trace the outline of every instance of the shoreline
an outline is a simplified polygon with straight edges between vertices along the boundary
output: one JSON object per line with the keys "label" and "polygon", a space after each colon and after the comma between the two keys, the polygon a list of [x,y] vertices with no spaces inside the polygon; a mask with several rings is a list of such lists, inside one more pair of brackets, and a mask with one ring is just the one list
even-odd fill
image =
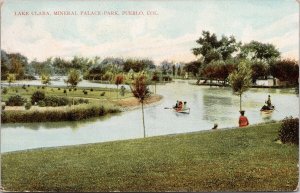
{"label": "shoreline", "polygon": [[93,145],[110,143],[119,142],[123,142],[135,140],[149,139],[159,137],[171,137],[183,135],[189,135],[205,133],[216,132],[228,131],[236,129],[250,129],[254,127],[264,126],[269,125],[281,123],[283,121],[268,121],[270,122],[265,122],[253,124],[246,127],[241,128],[237,126],[235,127],[230,127],[215,129],[201,130],[182,133],[174,133],[162,135],[159,135],[149,136],[145,138],[139,138],[121,139],[117,140],[100,142],[90,143],[77,144],[69,145],[64,145],[48,147],[40,147],[28,149],[11,151],[5,152],[1,152],[1,154],[8,154],[29,152],[36,151],[41,151],[55,149],[75,148],[77,147]]}

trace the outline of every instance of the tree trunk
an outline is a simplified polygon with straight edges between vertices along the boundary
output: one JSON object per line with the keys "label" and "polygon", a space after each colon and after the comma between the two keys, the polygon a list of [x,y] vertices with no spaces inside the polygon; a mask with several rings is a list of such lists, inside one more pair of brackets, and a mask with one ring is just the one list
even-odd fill
{"label": "tree trunk", "polygon": [[144,132],[143,131],[144,137],[145,139],[146,135],[145,127],[144,114],[144,108],[143,101],[141,102],[142,106],[142,114],[143,126],[143,130]]}
{"label": "tree trunk", "polygon": [[242,109],[242,94],[240,94],[240,112]]}
{"label": "tree trunk", "polygon": [[117,86],[117,101],[118,99],[118,84]]}

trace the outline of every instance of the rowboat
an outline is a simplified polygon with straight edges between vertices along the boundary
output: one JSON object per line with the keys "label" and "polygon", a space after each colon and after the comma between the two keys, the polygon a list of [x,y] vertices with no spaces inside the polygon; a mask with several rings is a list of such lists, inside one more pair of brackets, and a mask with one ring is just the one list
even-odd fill
{"label": "rowboat", "polygon": [[177,113],[189,114],[190,112],[190,108],[182,109],[180,110],[173,107],[173,110]]}
{"label": "rowboat", "polygon": [[269,106],[264,105],[260,110],[261,112],[266,113],[271,113],[275,110],[275,106],[267,107]]}

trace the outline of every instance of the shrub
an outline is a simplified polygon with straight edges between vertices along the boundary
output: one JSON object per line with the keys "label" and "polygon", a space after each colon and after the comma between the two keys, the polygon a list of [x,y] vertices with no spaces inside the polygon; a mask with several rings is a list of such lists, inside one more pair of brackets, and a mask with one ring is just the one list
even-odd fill
{"label": "shrub", "polygon": [[100,96],[104,96],[105,94],[105,92],[102,92],[100,95]]}
{"label": "shrub", "polygon": [[40,89],[40,86],[37,86],[37,89]]}
{"label": "shrub", "polygon": [[5,86],[2,90],[2,94],[7,94],[8,92],[8,90]]}
{"label": "shrub", "polygon": [[19,95],[13,95],[12,97],[11,95],[6,103],[6,105],[11,106],[23,106],[24,104],[25,102],[26,104],[27,99],[22,97]]}
{"label": "shrub", "polygon": [[84,94],[87,95],[89,93],[86,91],[84,91]]}
{"label": "shrub", "polygon": [[63,93],[67,93],[67,91],[68,90],[64,89]]}
{"label": "shrub", "polygon": [[289,117],[291,118],[286,118],[284,119],[280,129],[279,132],[279,138],[282,142],[283,143],[291,143],[299,145],[299,119],[297,118]]}
{"label": "shrub", "polygon": [[42,90],[43,89],[46,87],[42,86]]}
{"label": "shrub", "polygon": [[28,87],[30,87],[29,83],[27,86]]}
{"label": "shrub", "polygon": [[37,105],[41,107],[45,107],[46,106],[44,101],[42,100],[41,100],[37,102]]}
{"label": "shrub", "polygon": [[6,106],[5,105],[1,105],[2,109],[2,111],[4,111]]}
{"label": "shrub", "polygon": [[16,89],[15,92],[18,93],[18,89]]}
{"label": "shrub", "polygon": [[58,121],[72,121],[90,118],[95,117],[102,116],[108,113],[115,113],[120,111],[116,108],[111,106],[107,107],[101,106],[94,107],[96,106],[87,106],[89,107],[81,108],[77,108],[73,109],[73,108],[66,111],[55,110],[37,111],[23,111],[16,113],[12,111],[5,111],[1,113],[1,123],[34,122]]}
{"label": "shrub", "polygon": [[25,109],[28,110],[31,108],[32,104],[29,102],[28,101],[25,105]]}
{"label": "shrub", "polygon": [[91,88],[90,90],[92,93],[93,89],[93,88]]}
{"label": "shrub", "polygon": [[64,106],[68,105],[69,102],[68,98],[64,97],[50,96],[46,96],[44,100],[43,100],[45,104],[45,106]]}
{"label": "shrub", "polygon": [[77,91],[77,88],[75,86],[74,91]]}
{"label": "shrub", "polygon": [[69,88],[70,93],[72,90],[72,88]]}
{"label": "shrub", "polygon": [[26,85],[24,84],[22,87],[22,89],[26,89]]}
{"label": "shrub", "polygon": [[45,96],[45,93],[42,91],[36,91],[32,94],[31,99],[31,103],[34,104],[37,102],[42,101],[40,100],[44,100]]}
{"label": "shrub", "polygon": [[58,90],[61,90],[61,88],[58,88]]}

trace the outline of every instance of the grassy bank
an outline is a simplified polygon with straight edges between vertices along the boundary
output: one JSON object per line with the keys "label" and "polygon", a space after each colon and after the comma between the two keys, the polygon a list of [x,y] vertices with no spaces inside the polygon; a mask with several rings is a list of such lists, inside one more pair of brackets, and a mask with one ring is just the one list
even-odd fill
{"label": "grassy bank", "polygon": [[[31,87],[25,86],[23,89],[20,85],[15,87],[6,87],[7,91],[7,93],[1,95],[1,100],[3,101],[7,101],[7,100],[10,96],[18,94],[26,98],[30,101],[30,98],[34,92],[38,90],[41,91],[45,92],[47,96],[51,96],[68,97],[72,98],[74,97],[81,98],[100,99],[98,100],[104,99],[104,100],[128,98],[133,96],[131,92],[127,91],[124,96],[120,96],[122,95],[116,93],[120,92],[120,87],[119,90],[111,88],[80,88],[72,89],[61,87],[56,87],[34,86],[29,86]],[[87,92],[87,94],[84,94],[83,90]],[[66,90],[66,93],[64,93],[64,90]],[[103,96],[100,95],[102,94]]]}
{"label": "grassy bank", "polygon": [[2,185],[5,190],[24,191],[90,191],[276,191],[291,191],[296,188],[298,180],[298,146],[292,145],[286,145],[275,143],[280,123],[271,123],[273,124],[262,125],[239,129],[223,130],[147,138],[141,139],[93,144],[67,147],[8,153],[2,154]]}
{"label": "grassy bank", "polygon": [[16,123],[37,122],[45,122],[68,121],[74,121],[103,116],[110,113],[115,113],[120,112],[120,109],[112,105],[103,104],[99,105],[91,104],[83,105],[73,106],[62,108],[46,110],[40,111],[42,110],[34,110],[12,111],[3,111],[1,114],[1,123]]}

